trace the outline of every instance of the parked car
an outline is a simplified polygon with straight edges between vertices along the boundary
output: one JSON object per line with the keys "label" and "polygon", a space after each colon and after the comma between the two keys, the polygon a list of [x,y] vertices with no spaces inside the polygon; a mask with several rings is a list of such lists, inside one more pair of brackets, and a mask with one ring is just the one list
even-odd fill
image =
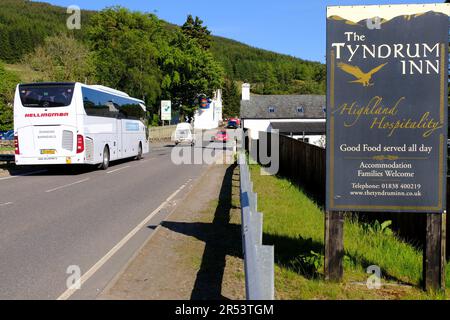
{"label": "parked car", "polygon": [[232,120],[229,120],[227,124],[227,128],[232,129],[237,129],[239,127],[236,121]]}
{"label": "parked car", "polygon": [[226,131],[227,130],[219,130],[213,138],[213,141],[217,142],[221,142],[226,143],[229,139],[229,137]]}
{"label": "parked car", "polygon": [[241,124],[241,120],[239,118],[235,117],[233,118],[231,118],[227,121],[232,121],[236,122],[236,123],[239,128]]}
{"label": "parked car", "polygon": [[188,123],[182,123],[178,124],[173,135],[173,142],[174,140],[176,146],[181,143],[186,143],[191,144],[193,147],[195,143],[195,139],[192,126]]}

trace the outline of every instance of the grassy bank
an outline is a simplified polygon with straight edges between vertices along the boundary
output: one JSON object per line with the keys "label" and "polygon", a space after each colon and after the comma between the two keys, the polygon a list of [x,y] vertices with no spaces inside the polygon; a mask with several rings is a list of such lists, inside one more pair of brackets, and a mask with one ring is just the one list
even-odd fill
{"label": "grassy bank", "polygon": [[46,77],[41,73],[31,69],[30,67],[24,64],[16,63],[18,64],[7,64],[5,65],[5,69],[16,74],[16,75],[20,77],[20,81],[23,83],[28,83],[40,81]]}
{"label": "grassy bank", "polygon": [[[261,176],[259,166],[251,166],[251,172],[255,190],[258,194],[258,210],[264,213],[264,244],[275,244],[275,286],[277,299],[443,299],[445,294],[426,294],[420,288],[422,268],[422,252],[395,237],[388,227],[362,224],[347,217],[344,227],[344,244],[345,248],[344,269],[344,281],[340,283],[330,283],[323,281],[323,256],[324,222],[323,209],[318,206],[300,189],[286,180],[271,176]],[[366,272],[366,268],[371,265],[378,265],[382,271],[382,289],[368,289],[365,284],[369,276]],[[450,269],[448,265],[447,270],[447,288],[450,287]]]}

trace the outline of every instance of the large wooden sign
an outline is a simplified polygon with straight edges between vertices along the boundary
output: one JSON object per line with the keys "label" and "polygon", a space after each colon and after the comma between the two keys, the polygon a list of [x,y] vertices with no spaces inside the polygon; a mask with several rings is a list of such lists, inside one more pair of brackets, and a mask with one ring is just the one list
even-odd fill
{"label": "large wooden sign", "polygon": [[327,70],[328,74],[327,105],[327,187],[326,206],[328,211],[364,211],[443,212],[445,207],[447,136],[447,81],[449,6],[445,4],[427,5],[400,5],[376,6],[329,7],[327,11]]}

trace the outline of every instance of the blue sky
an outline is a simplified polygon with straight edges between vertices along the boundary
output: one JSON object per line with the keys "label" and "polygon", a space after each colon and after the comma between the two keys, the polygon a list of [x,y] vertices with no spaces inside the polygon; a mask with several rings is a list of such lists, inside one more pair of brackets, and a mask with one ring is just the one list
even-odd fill
{"label": "blue sky", "polygon": [[440,0],[405,1],[401,0],[391,1],[381,0],[377,1],[369,0],[360,1],[338,0],[333,1],[319,0],[223,0],[219,1],[214,0],[120,0],[40,0],[65,7],[75,4],[84,9],[100,10],[107,6],[120,5],[135,10],[155,13],[158,17],[172,23],[180,25],[185,21],[187,14],[198,15],[214,34],[233,39],[248,44],[252,46],[290,55],[305,59],[323,62],[325,61],[325,14],[327,5],[387,4],[400,3],[428,3],[445,2]]}

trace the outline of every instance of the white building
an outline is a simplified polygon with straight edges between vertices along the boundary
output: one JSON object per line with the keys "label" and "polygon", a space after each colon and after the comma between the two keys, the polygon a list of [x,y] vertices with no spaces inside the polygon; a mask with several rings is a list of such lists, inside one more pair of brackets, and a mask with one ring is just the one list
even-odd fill
{"label": "white building", "polygon": [[215,91],[208,108],[202,109],[198,108],[194,115],[194,129],[213,129],[218,128],[220,123],[222,120],[222,91],[219,89]]}
{"label": "white building", "polygon": [[316,145],[323,146],[325,140],[326,124],[326,97],[323,95],[260,95],[250,94],[250,84],[243,84],[242,89],[242,97],[240,111],[242,123],[242,128],[247,129],[250,139],[257,140],[260,131],[267,132],[273,129],[278,129],[280,133]]}

